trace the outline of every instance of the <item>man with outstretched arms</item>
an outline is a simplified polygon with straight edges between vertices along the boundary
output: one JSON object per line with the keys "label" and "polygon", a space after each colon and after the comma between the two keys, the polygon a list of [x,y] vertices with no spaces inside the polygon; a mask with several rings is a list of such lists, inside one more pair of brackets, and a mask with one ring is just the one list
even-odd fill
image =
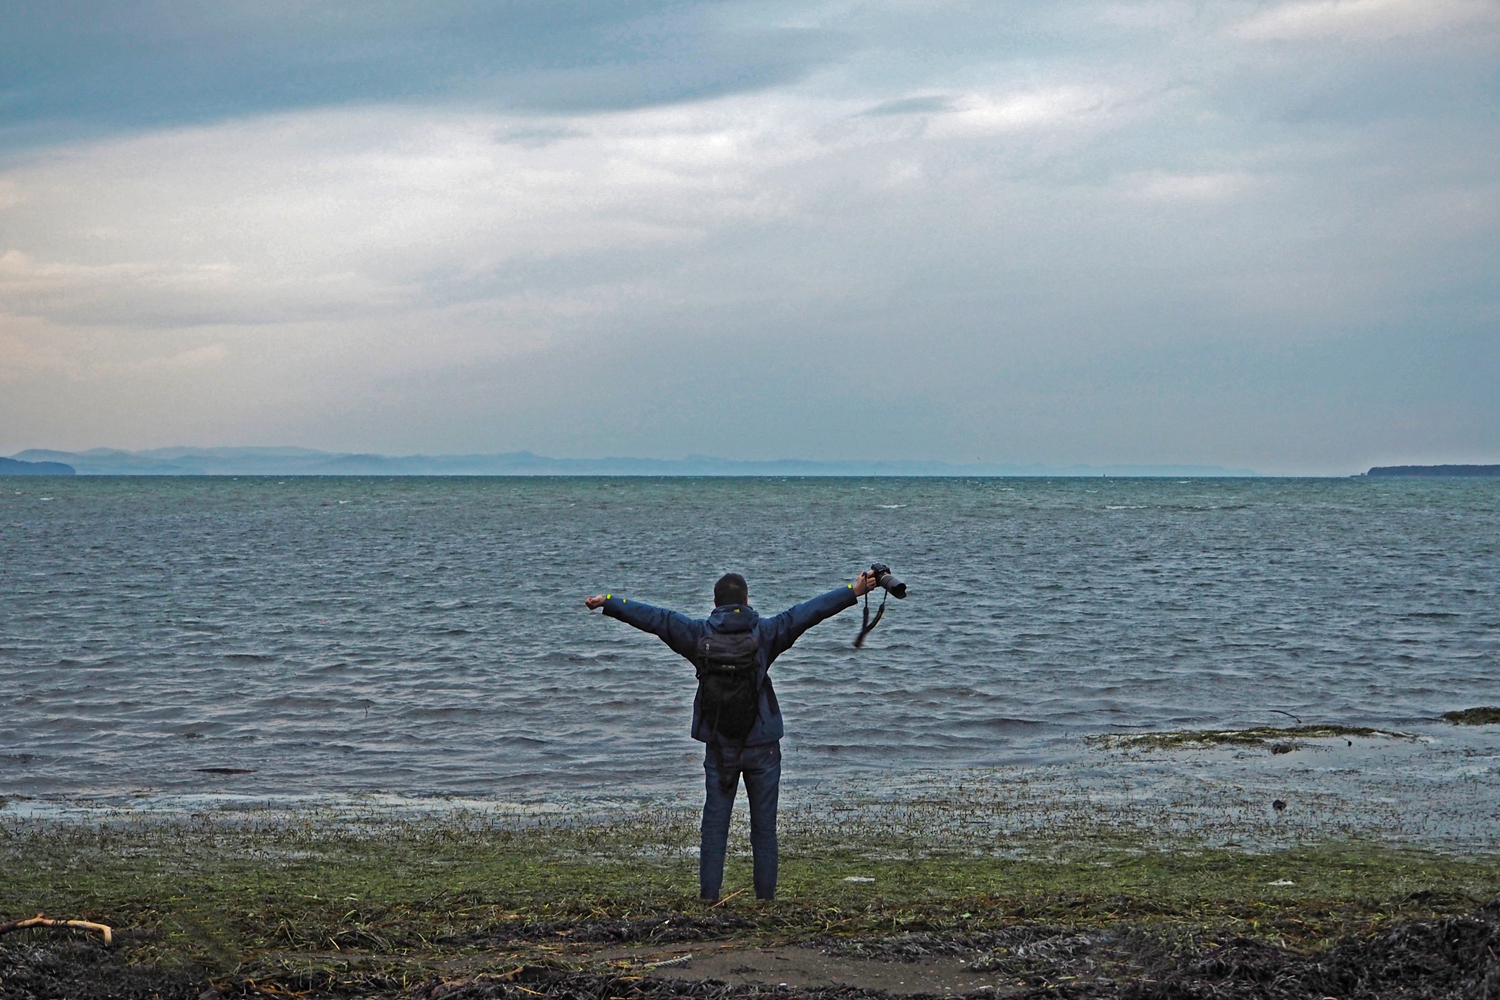
{"label": "man with outstretched arms", "polygon": [[731,812],[741,774],[749,800],[756,898],[774,899],[778,867],[776,827],[781,757],[779,743],[784,731],[782,715],[768,672],[772,662],[812,626],[856,604],[856,599],[877,586],[877,577],[867,570],[852,582],[765,619],[749,606],[746,580],[738,573],[727,573],[714,586],[714,610],[706,620],[692,619],[679,613],[607,594],[586,598],[587,607],[655,635],[696,667],[699,684],[693,707],[692,737],[706,744],[704,763],[706,795],[700,841],[700,895],[709,901],[719,899]]}

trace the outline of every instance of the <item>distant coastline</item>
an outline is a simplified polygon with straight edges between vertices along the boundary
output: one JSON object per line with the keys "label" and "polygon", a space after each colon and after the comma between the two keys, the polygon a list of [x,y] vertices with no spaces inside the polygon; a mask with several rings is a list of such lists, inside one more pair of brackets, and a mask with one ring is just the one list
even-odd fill
{"label": "distant coastline", "polygon": [[0,457],[0,475],[63,476],[71,476],[76,474],[76,469],[68,464],[51,461],[29,461]]}
{"label": "distant coastline", "polygon": [[1364,475],[1370,477],[1500,477],[1500,465],[1403,465],[1405,466],[1373,467]]}
{"label": "distant coastline", "polygon": [[734,460],[695,455],[683,459],[601,458],[575,459],[553,458],[524,451],[500,454],[387,456],[378,454],[334,453],[291,447],[196,448],[180,447],[134,452],[101,448],[77,453],[36,449],[21,452],[15,458],[24,462],[61,464],[82,475],[173,475],[534,476],[767,476],[812,477],[869,476],[940,477],[985,476],[1072,477],[1256,477],[1253,470],[1191,465],[1159,465],[1061,466],[895,461]]}

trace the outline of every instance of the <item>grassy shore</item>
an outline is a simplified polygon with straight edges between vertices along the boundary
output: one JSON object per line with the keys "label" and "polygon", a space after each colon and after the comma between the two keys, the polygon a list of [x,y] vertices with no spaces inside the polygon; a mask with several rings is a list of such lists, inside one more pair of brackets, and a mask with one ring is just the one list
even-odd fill
{"label": "grassy shore", "polygon": [[[609,823],[505,818],[459,812],[411,821],[352,821],[312,813],[167,820],[134,818],[84,823],[0,822],[0,918],[38,913],[94,919],[124,930],[118,952],[129,962],[205,970],[212,977],[292,988],[357,988],[360,981],[415,982],[431,977],[536,964],[586,969],[604,945],[711,938],[793,943],[855,937],[873,940],[920,932],[961,937],[1021,926],[1073,929],[1142,928],[1188,935],[1229,934],[1306,952],[1404,920],[1470,912],[1500,891],[1500,857],[1458,856],[1349,840],[1252,852],[1144,842],[1130,834],[1082,837],[1063,829],[986,851],[937,849],[909,836],[853,843],[803,827],[784,840],[781,899],[766,907],[740,896],[714,908],[697,900],[692,813],[666,810]],[[747,846],[737,830],[725,891],[749,884]]]}

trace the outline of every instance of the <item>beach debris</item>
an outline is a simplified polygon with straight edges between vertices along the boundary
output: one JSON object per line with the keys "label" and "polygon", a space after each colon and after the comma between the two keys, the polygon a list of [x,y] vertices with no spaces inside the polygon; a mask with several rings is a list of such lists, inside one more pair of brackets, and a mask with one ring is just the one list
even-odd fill
{"label": "beach debris", "polygon": [[611,967],[622,971],[637,972],[644,972],[662,969],[685,968],[690,965],[693,957],[692,953],[685,953],[668,958],[647,962],[639,962],[629,959],[618,960],[608,963]]}
{"label": "beach debris", "polygon": [[110,926],[100,923],[76,919],[60,919],[48,918],[41,912],[34,917],[27,918],[0,923],[0,936],[18,930],[36,927],[71,927],[100,932],[105,945],[111,945],[113,941],[113,930]]}
{"label": "beach debris", "polygon": [[970,957],[967,968],[1012,977],[1028,988],[1009,995],[1034,999],[1063,996],[1081,1000],[1118,1000],[1122,997],[1305,1000],[1355,996],[1372,1000],[1495,996],[1496,949],[1500,944],[1500,924],[1493,923],[1500,899],[1468,915],[1395,923],[1372,935],[1354,933],[1318,950],[1305,953],[1278,943],[1227,933],[1191,935],[1149,927],[1118,928],[1106,934],[1087,934],[1071,928],[1021,925],[977,934],[921,933],[876,937],[814,940],[831,954],[899,962],[929,962],[938,956]]}
{"label": "beach debris", "polygon": [[1500,724],[1500,707],[1492,706],[1481,706],[1462,710],[1446,712],[1441,716],[1445,720],[1456,725],[1481,725]]}
{"label": "beach debris", "polygon": [[1288,804],[1283,800],[1279,799],[1275,799],[1272,803],[1272,807],[1278,814],[1285,810]]}
{"label": "beach debris", "polygon": [[[1374,931],[1361,930],[1310,951],[1236,933],[1190,933],[1158,926],[1116,927],[1105,933],[1026,924],[970,935],[922,933],[882,937],[814,939],[830,953],[900,962],[928,962],[939,955],[966,959],[965,969],[1005,978],[1000,989],[965,995],[1107,1000],[1123,997],[1221,998],[1225,1000],[1321,1000],[1328,997],[1359,997],[1365,1000],[1437,1000],[1494,996],[1495,954],[1500,948],[1499,900],[1467,914],[1386,924]],[[499,975],[485,973],[394,982],[387,970],[345,970],[316,989],[304,978],[211,981],[200,971],[132,963],[92,941],[58,941],[37,945],[0,945],[0,969],[7,997],[67,997],[77,1000],[148,1000],[165,997],[331,996],[394,1000],[565,1000],[613,997],[644,1000],[870,1000],[889,995],[849,985],[778,987],[646,974],[639,966],[590,971],[524,963]]]}
{"label": "beach debris", "polygon": [[1072,974],[1081,971],[1099,940],[1096,936],[1068,928],[1043,925],[1027,925],[989,931],[967,932],[910,932],[898,934],[847,938],[831,937],[815,938],[808,944],[830,955],[886,962],[924,963],[947,957],[960,959],[971,971],[1021,976],[1045,968],[1056,971],[1070,965]]}
{"label": "beach debris", "polygon": [[1295,743],[1287,742],[1273,744],[1271,747],[1271,754],[1276,755],[1291,753],[1298,748]]}
{"label": "beach debris", "polygon": [[874,877],[856,876],[846,876],[842,881],[853,883],[871,883],[875,882]]}
{"label": "beach debris", "polygon": [[1268,886],[1281,887],[1294,886],[1295,882],[1289,879],[1284,878],[1266,883]]}
{"label": "beach debris", "polygon": [[613,919],[606,920],[504,921],[469,933],[446,935],[434,940],[449,946],[481,946],[491,948],[515,948],[565,937],[574,944],[588,943],[601,945],[654,944],[721,939],[755,927],[754,921],[730,910],[700,916],[678,914],[665,921],[659,918]]}
{"label": "beach debris", "polygon": [[744,893],[748,887],[744,887],[718,900],[711,905],[709,909],[715,909]]}
{"label": "beach debris", "polygon": [[650,970],[670,968],[678,968],[687,967],[691,962],[693,955],[689,953],[670,958],[642,964],[638,968]]}

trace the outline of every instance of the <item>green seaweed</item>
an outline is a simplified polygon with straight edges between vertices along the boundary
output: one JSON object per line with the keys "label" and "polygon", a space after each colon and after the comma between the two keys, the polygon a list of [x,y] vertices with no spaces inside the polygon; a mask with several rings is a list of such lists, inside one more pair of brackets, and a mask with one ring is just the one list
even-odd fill
{"label": "green seaweed", "polygon": [[[786,942],[907,932],[966,933],[1026,923],[1081,927],[1133,924],[1219,930],[1309,947],[1398,918],[1465,912],[1500,891],[1500,859],[1485,855],[1461,857],[1354,840],[1258,852],[1158,847],[1129,831],[1086,840],[1060,828],[1031,841],[1027,856],[936,850],[926,844],[856,839],[806,825],[784,840],[781,895],[771,906],[739,896],[716,908],[697,899],[692,813],[664,811],[610,823],[513,820],[458,813],[418,820],[357,823],[314,815],[261,821],[211,816],[190,820],[128,819],[90,823],[16,821],[0,824],[0,917],[44,912],[99,920],[121,929],[127,959],[166,967],[203,967],[218,975],[305,987],[375,977],[412,982],[437,970],[513,968],[522,963],[580,967],[605,944],[723,937]],[[743,831],[736,831],[726,878],[730,891],[750,883]]]}

